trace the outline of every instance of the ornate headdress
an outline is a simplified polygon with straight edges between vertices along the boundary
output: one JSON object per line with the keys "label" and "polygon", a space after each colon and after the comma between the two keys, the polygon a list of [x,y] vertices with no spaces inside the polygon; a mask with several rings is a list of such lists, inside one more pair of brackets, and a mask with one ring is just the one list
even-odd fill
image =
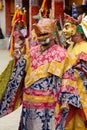
{"label": "ornate headdress", "polygon": [[75,19],[69,15],[65,13],[64,14],[64,23],[69,22],[73,24],[78,25],[78,20]]}
{"label": "ornate headdress", "polygon": [[9,51],[10,49],[9,53],[11,57],[13,55],[14,47],[14,41],[12,36],[14,32],[15,28],[15,24],[16,26],[19,22],[23,22],[24,26],[26,26],[26,12],[25,8],[20,8],[17,4],[16,8],[12,21],[12,27],[10,39],[10,43],[9,47],[10,45]]}
{"label": "ornate headdress", "polygon": [[22,21],[26,27],[26,12],[25,8],[21,8],[18,6],[17,6],[12,20],[12,26],[16,25],[14,24],[20,21]]}

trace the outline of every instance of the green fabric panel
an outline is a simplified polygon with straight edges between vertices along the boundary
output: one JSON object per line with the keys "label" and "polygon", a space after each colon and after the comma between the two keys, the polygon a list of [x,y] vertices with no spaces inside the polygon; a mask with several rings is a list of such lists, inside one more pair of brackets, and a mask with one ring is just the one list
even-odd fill
{"label": "green fabric panel", "polygon": [[9,61],[9,62],[7,66],[4,71],[0,74],[0,101],[2,97],[6,88],[6,87],[11,75],[14,68],[14,60],[13,60]]}

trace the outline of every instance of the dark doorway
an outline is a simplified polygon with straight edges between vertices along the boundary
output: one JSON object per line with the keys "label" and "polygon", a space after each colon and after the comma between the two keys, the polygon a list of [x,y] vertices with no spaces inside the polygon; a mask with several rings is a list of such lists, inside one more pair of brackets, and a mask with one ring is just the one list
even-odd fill
{"label": "dark doorway", "polygon": [[27,12],[26,13],[26,18],[27,22],[26,20],[27,26],[28,28],[29,24],[29,0],[22,0],[22,2],[23,8],[24,6]]}

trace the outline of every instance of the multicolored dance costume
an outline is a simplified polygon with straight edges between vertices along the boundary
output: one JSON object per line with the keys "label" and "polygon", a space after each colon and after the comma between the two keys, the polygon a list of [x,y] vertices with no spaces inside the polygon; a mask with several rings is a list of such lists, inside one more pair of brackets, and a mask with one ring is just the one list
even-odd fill
{"label": "multicolored dance costume", "polygon": [[[73,75],[73,71],[72,71],[68,73],[68,69],[71,67],[69,63],[69,58],[65,49],[56,44],[55,39],[53,35],[54,27],[54,21],[56,20],[46,18],[46,19],[43,18],[38,24],[39,30],[38,28],[38,34],[42,32],[46,34],[44,39],[43,35],[39,35],[38,40],[40,44],[30,49],[28,54],[24,56],[25,57],[21,56],[20,57],[16,64],[15,68],[9,81],[5,92],[2,98],[0,105],[0,116],[3,116],[11,112],[17,108],[18,103],[22,104],[22,111],[20,125],[20,130],[37,130],[35,129],[44,130],[64,130],[65,125],[66,123],[66,119],[68,115],[70,108],[69,106],[67,109],[62,106],[65,103],[76,108],[77,108],[81,109],[81,105],[78,92],[78,88],[75,86],[76,80],[74,76]],[[36,25],[34,25],[34,26],[37,31]],[[42,31],[45,29],[47,31]],[[67,81],[67,78],[69,82],[65,82]],[[21,99],[22,100],[17,100],[17,99]],[[40,30],[40,26],[42,30]]]}
{"label": "multicolored dance costume", "polygon": [[[73,67],[69,70],[72,71],[72,75],[75,77],[76,81],[76,82],[75,86],[77,87],[80,99],[81,107],[81,109],[74,108],[72,105],[71,108],[66,120],[66,126],[65,130],[77,130],[81,129],[82,130],[86,130],[87,128],[87,98],[86,99],[87,95],[87,86],[86,88],[87,84],[87,74],[86,76],[87,70],[87,64],[86,66],[87,58],[86,60],[87,54],[87,44],[86,39],[85,41],[82,34],[81,36],[81,32],[77,32],[77,26],[78,28],[77,24],[78,26],[77,20],[74,19],[68,15],[65,14],[65,20],[64,27],[63,31],[66,39],[66,43],[67,43],[69,47],[68,48],[68,54],[72,57],[77,59],[73,62],[72,66]],[[75,82],[71,83],[69,83],[73,86]],[[72,63],[72,60],[71,61]]]}

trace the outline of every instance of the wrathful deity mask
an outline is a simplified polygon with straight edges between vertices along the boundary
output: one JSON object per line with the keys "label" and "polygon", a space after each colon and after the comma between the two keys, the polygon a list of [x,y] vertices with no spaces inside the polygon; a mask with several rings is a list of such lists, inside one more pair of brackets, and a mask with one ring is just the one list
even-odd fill
{"label": "wrathful deity mask", "polygon": [[50,42],[50,40],[52,40],[53,35],[56,25],[56,20],[47,18],[42,18],[42,20],[41,18],[37,24],[33,24],[33,29],[35,29],[35,33],[37,34],[37,39],[40,44],[45,45],[49,44]]}

